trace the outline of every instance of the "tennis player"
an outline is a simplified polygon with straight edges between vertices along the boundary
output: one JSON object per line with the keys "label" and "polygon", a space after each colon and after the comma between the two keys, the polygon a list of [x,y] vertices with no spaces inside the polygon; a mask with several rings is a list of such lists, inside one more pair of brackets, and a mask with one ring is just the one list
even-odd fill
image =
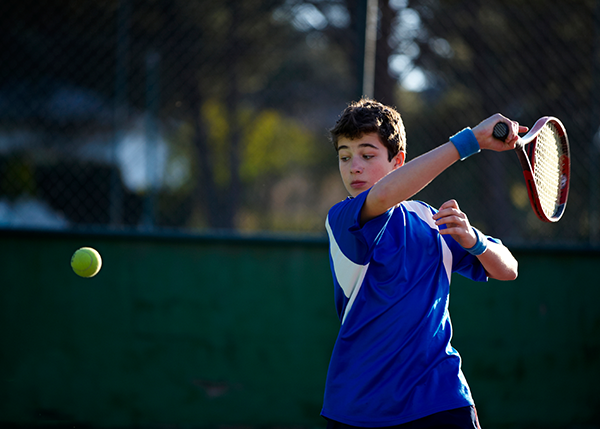
{"label": "tennis player", "polygon": [[[341,325],[333,351],[327,377],[322,414],[328,421],[328,429],[360,427],[434,428],[479,428],[472,395],[461,369],[461,358],[450,343],[452,331],[448,308],[451,273],[456,272],[474,281],[485,281],[489,278],[511,281],[517,277],[518,263],[507,248],[497,239],[485,235],[473,227],[455,200],[446,201],[437,211],[426,203],[408,200],[454,163],[484,149],[504,151],[513,149],[519,134],[528,130],[498,113],[471,129],[467,128],[451,137],[450,141],[405,164],[405,130],[400,114],[394,109],[372,100],[364,99],[349,105],[342,113],[331,133],[331,138],[338,155],[341,178],[350,196],[330,209],[326,223],[330,244],[330,260],[335,288],[335,302]],[[493,126],[501,119],[511,126],[506,143],[492,137]]]}

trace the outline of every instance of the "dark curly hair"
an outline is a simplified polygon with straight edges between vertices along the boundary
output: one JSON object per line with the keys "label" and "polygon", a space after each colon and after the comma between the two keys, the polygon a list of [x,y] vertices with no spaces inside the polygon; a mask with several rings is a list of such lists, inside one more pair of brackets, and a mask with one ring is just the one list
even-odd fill
{"label": "dark curly hair", "polygon": [[347,108],[343,111],[335,125],[330,131],[331,140],[337,152],[338,149],[338,141],[340,137],[344,137],[353,140],[361,137],[362,135],[370,133],[377,133],[381,141],[387,149],[389,162],[401,151],[406,151],[406,138],[404,125],[401,116],[394,108],[386,106],[379,102],[367,98],[363,98],[356,102],[350,103]]}

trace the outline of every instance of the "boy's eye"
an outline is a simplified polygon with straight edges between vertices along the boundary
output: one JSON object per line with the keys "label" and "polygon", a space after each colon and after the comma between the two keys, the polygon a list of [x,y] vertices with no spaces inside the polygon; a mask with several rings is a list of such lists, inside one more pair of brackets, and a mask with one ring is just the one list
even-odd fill
{"label": "boy's eye", "polygon": [[344,161],[344,162],[349,160],[349,156],[341,156],[339,157],[340,161]]}
{"label": "boy's eye", "polygon": [[373,158],[374,156],[375,155],[366,154],[362,156],[364,157],[363,158],[368,160],[369,159]]}

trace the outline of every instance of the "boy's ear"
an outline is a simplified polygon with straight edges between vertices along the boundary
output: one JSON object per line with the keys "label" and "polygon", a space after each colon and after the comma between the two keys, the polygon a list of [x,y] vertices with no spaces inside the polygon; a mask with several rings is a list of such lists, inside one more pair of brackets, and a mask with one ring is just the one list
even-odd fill
{"label": "boy's ear", "polygon": [[406,153],[403,151],[399,151],[397,155],[392,159],[394,169],[402,166],[405,162]]}

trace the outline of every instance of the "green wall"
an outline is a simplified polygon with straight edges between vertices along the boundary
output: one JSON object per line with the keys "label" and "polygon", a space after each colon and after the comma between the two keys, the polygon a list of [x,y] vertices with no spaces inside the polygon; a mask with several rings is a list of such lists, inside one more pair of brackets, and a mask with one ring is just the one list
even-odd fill
{"label": "green wall", "polygon": [[[87,425],[102,427],[324,427],[319,415],[326,369],[337,329],[326,241],[206,236],[83,235],[45,232],[0,231],[0,422],[30,426]],[[464,370],[474,393],[483,427],[489,428],[565,428],[577,425],[600,425],[600,282],[593,273],[600,264],[600,252],[516,250],[521,272],[517,282],[472,283],[457,276],[453,279],[451,306],[455,334],[453,343],[464,358]],[[83,245],[95,247],[103,256],[104,268],[94,279],[81,279],[71,271],[69,263],[72,252]]]}

